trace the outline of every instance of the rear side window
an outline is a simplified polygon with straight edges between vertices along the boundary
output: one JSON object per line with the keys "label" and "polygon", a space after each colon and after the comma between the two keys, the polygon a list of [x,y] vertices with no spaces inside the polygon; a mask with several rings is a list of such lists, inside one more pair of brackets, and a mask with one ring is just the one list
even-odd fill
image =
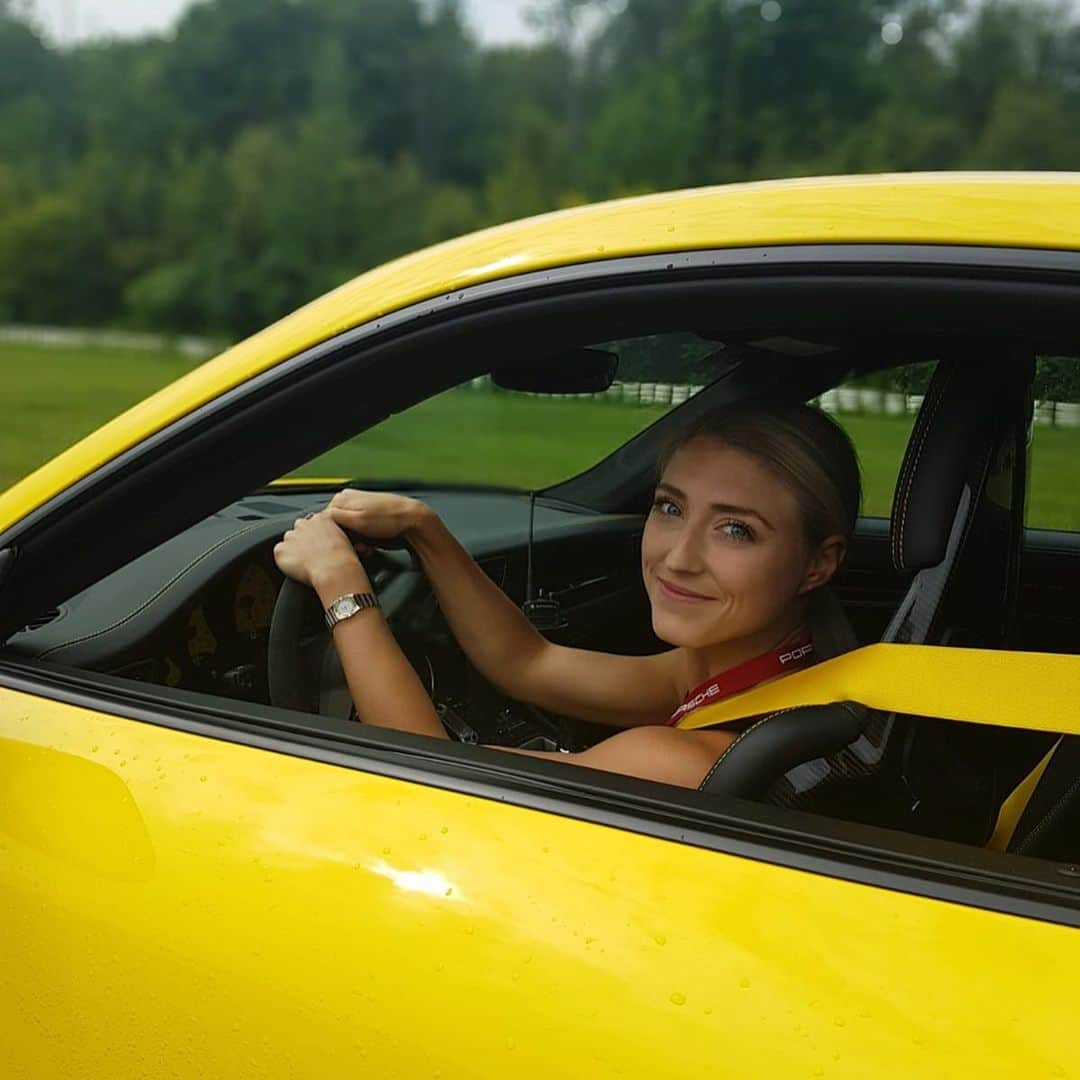
{"label": "rear side window", "polygon": [[1026,525],[1035,528],[1080,532],[1080,359],[1073,357],[1047,356],[1038,358],[1034,387],[1035,404],[1031,437],[1029,481],[1026,511]]}

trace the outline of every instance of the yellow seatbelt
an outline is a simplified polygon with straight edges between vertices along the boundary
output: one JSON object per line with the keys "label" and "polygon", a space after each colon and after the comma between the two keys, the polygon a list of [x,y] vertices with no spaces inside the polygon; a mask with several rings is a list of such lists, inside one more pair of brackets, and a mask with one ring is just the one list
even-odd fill
{"label": "yellow seatbelt", "polygon": [[915,645],[875,644],[846,653],[688,714],[676,725],[683,729],[697,729],[796,706],[847,700],[858,701],[872,709],[1012,728],[1040,730],[1062,734],[1080,734],[1080,656]]}
{"label": "yellow seatbelt", "polygon": [[1034,791],[1054,755],[1065,737],[1061,736],[1030,773],[1017,786],[1001,806],[993,834],[987,844],[988,849],[1000,852],[1005,851],[1027,806]]}

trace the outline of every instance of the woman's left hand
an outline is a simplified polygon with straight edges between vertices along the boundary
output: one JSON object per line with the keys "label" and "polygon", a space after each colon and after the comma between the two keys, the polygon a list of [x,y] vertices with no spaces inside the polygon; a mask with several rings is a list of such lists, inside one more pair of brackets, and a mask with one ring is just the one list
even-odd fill
{"label": "woman's left hand", "polygon": [[273,549],[275,561],[282,573],[298,582],[318,589],[321,583],[337,579],[355,578],[358,572],[365,575],[359,556],[350,538],[332,519],[327,510],[300,518]]}

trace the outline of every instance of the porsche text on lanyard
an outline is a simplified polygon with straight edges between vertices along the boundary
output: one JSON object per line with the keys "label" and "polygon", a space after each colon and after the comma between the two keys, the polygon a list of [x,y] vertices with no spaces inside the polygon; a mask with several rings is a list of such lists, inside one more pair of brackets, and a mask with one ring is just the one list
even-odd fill
{"label": "porsche text on lanyard", "polygon": [[804,637],[747,661],[706,681],[689,692],[684,701],[666,722],[666,726],[676,726],[697,709],[748,689],[768,679],[805,667],[813,660],[813,646],[809,637]]}

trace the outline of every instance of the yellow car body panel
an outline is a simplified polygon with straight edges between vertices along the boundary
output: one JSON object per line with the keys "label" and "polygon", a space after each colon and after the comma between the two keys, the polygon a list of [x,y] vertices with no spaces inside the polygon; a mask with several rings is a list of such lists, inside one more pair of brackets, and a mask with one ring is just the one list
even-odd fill
{"label": "yellow car body panel", "polygon": [[1074,973],[1080,965],[1080,935],[1074,929],[857,884],[456,793],[203,737],[0,690],[0,921],[0,1014],[3,1018],[5,1078],[248,1077],[618,1077],[666,1080],[710,1073],[730,1077],[1076,1077]]}
{"label": "yellow car body panel", "polygon": [[807,179],[733,185],[625,199],[568,210],[490,229],[410,255],[364,274],[223,353],[109,423],[0,495],[0,531],[133,445],[237,385],[313,345],[409,305],[494,280],[529,272],[620,257],[695,250],[783,245],[875,243],[961,245],[1080,250],[1080,174],[971,174],[955,173]]}

